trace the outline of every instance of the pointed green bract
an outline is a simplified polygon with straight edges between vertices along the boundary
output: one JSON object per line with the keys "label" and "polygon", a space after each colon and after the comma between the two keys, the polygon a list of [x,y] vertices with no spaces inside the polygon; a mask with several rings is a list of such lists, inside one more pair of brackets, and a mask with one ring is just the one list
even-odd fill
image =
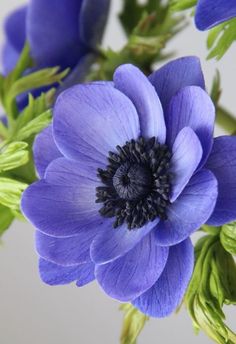
{"label": "pointed green bract", "polygon": [[124,312],[124,317],[122,331],[120,340],[120,344],[135,344],[137,343],[137,339],[139,335],[149,318],[142,313],[140,312],[130,304],[123,304],[120,309]]}

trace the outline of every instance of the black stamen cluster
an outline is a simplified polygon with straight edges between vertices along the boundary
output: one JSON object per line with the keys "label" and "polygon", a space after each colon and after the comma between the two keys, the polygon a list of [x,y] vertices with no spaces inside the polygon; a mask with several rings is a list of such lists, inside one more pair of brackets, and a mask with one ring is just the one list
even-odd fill
{"label": "black stamen cluster", "polygon": [[113,225],[116,228],[126,222],[129,230],[139,228],[158,217],[165,221],[166,217],[166,209],[169,203],[170,185],[170,177],[169,169],[171,154],[166,145],[159,144],[155,137],[148,139],[141,137],[137,140],[131,140],[121,147],[117,146],[117,153],[109,152],[108,163],[106,170],[98,169],[98,175],[104,185],[96,188],[96,203],[104,203],[99,213],[105,217],[115,217]]}

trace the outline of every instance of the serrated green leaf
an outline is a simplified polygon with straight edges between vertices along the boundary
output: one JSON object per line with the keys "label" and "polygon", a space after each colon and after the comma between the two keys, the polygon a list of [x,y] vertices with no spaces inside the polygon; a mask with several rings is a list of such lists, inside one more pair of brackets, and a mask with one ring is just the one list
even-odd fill
{"label": "serrated green leaf", "polygon": [[0,177],[0,204],[1,204],[11,209],[19,210],[20,201],[22,193],[28,185],[25,183],[9,178],[4,177]]}
{"label": "serrated green leaf", "polygon": [[28,144],[24,142],[13,142],[3,147],[0,151],[0,172],[7,171],[18,167],[27,163],[29,158],[28,149],[27,151]]}
{"label": "serrated green leaf", "polygon": [[11,87],[9,91],[9,97],[14,100],[17,96],[30,90],[39,88],[43,86],[46,86],[61,82],[61,80],[68,74],[69,68],[62,72],[59,72],[60,68],[58,67],[54,67],[52,68],[48,68],[42,69],[33,73],[31,73],[21,78],[14,83]]}
{"label": "serrated green leaf", "polygon": [[236,222],[232,222],[234,223],[227,224],[223,226],[222,227],[220,234],[220,239],[222,244],[226,251],[227,251],[232,254],[236,255]]}
{"label": "serrated green leaf", "polygon": [[15,68],[8,74],[4,80],[4,93],[7,94],[9,90],[16,80],[20,79],[23,74],[28,68],[32,66],[33,63],[30,54],[30,48],[28,43],[26,43],[16,64]]}
{"label": "serrated green leaf", "polygon": [[48,108],[52,105],[53,98],[55,94],[55,90],[54,88],[45,93],[42,93],[39,97],[35,98],[30,94],[29,95],[28,105],[26,107],[22,112],[20,116],[16,119],[13,132],[12,134],[12,138],[15,138],[15,134],[22,128],[35,118],[42,114],[46,112]]}
{"label": "serrated green leaf", "polygon": [[[9,117],[10,123],[12,119],[18,112],[18,110],[15,102],[8,104],[8,96],[10,92],[11,94],[11,89],[15,82],[21,78],[23,74],[28,68],[32,66],[32,60],[30,56],[30,48],[28,44],[29,43],[26,43],[17,62],[15,67],[4,79],[4,76],[1,82],[2,84],[0,95],[0,99],[3,106],[6,111],[6,115]],[[7,112],[10,111],[10,113]]]}
{"label": "serrated green leaf", "polygon": [[19,79],[26,70],[33,65],[33,61],[30,55],[30,47],[28,43],[26,43],[21,53],[20,57],[17,62],[15,67],[12,72],[11,71],[7,77],[8,81],[9,79],[9,84],[10,84]]}
{"label": "serrated green leaf", "polygon": [[[35,89],[59,83],[63,80],[68,73],[69,69],[61,72],[59,67],[45,68],[40,70],[32,71],[33,70],[28,68],[32,66],[32,61],[30,55],[30,50],[28,45],[26,44],[18,61],[15,68],[5,77],[2,76],[0,81],[1,85],[0,90],[0,99],[4,108],[6,115],[8,119],[8,128],[10,133],[14,132],[15,124],[15,119],[19,116],[19,112],[16,99],[19,95],[27,93]],[[5,138],[7,137],[7,132],[4,131],[2,126],[0,134]],[[49,97],[49,91],[47,94],[46,100],[48,103]],[[52,96],[52,91],[50,91],[50,96]],[[41,112],[41,113],[45,111],[45,107]]]}
{"label": "serrated green leaf", "polygon": [[47,110],[47,111],[35,118],[28,123],[18,131],[15,135],[15,140],[24,140],[28,139],[31,135],[34,135],[40,132],[51,123],[52,115],[52,114],[51,110]]}
{"label": "serrated green leaf", "polygon": [[130,304],[125,304],[120,307],[120,309],[125,312],[124,313],[124,318],[122,331],[120,341],[121,344],[136,344],[137,339],[145,324],[148,320],[149,318],[142,313],[140,312]]}
{"label": "serrated green leaf", "polygon": [[4,232],[8,229],[12,222],[14,218],[14,216],[9,208],[6,207],[0,204],[0,237],[2,236]]}

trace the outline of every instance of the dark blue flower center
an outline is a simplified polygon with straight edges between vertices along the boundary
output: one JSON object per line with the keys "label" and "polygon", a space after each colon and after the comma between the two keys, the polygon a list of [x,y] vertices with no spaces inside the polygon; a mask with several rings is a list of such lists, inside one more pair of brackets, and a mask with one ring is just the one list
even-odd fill
{"label": "dark blue flower center", "polygon": [[108,163],[106,170],[98,169],[98,175],[104,185],[96,188],[97,203],[104,203],[99,213],[105,217],[114,217],[114,227],[116,228],[126,222],[128,229],[132,229],[139,228],[158,217],[163,220],[167,218],[166,213],[166,209],[169,203],[170,185],[170,180],[169,165],[171,154],[166,145],[160,145],[158,141],[154,138],[148,139],[140,138],[137,140],[131,140],[121,147],[117,146],[117,153],[109,152]]}
{"label": "dark blue flower center", "polygon": [[122,199],[131,200],[138,200],[142,198],[148,194],[151,190],[152,185],[153,181],[152,179],[152,175],[150,171],[146,166],[137,164],[130,164],[128,161],[118,168],[113,177],[113,185],[117,193]]}

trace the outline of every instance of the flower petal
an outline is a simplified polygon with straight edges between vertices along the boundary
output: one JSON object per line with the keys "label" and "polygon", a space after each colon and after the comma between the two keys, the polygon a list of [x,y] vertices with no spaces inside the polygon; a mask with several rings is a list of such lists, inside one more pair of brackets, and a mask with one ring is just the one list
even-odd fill
{"label": "flower petal", "polygon": [[59,158],[51,163],[48,168],[46,174],[46,180],[42,180],[29,186],[23,194],[21,206],[24,214],[33,224],[38,229],[46,234],[61,237],[66,237],[76,235],[81,231],[86,231],[89,227],[96,229],[107,221],[99,215],[100,206],[95,201],[96,187],[99,185],[96,178],[96,169],[93,162],[88,160],[77,162],[63,158]]}
{"label": "flower petal", "polygon": [[173,145],[171,162],[170,171],[173,177],[172,180],[171,192],[171,196],[170,201],[174,202],[180,194],[189,181],[201,160],[202,154],[202,149],[201,144],[197,136],[191,128],[185,127],[180,131],[175,140]]}
{"label": "flower petal", "polygon": [[149,76],[149,79],[155,88],[158,95],[161,101],[164,112],[166,111],[169,103],[172,97],[181,89],[187,86],[198,86],[205,89],[205,84],[203,74],[201,68],[200,61],[197,57],[189,56],[190,57],[185,57],[174,60],[166,64],[161,68]]}
{"label": "flower petal", "polygon": [[124,256],[117,259],[113,262],[95,267],[95,275],[98,282],[106,293],[110,296],[121,301],[130,301],[151,287],[157,280],[163,270],[167,260],[168,254],[168,248],[160,247],[155,244],[155,240],[153,234],[151,233],[141,240],[139,244]]}
{"label": "flower petal", "polygon": [[101,0],[97,1],[91,0],[83,0],[81,9],[79,17],[79,28],[80,38],[82,42],[90,47],[96,48],[96,45],[100,43],[106,23],[108,15],[110,4],[110,0]]}
{"label": "flower petal", "polygon": [[95,280],[95,276],[94,272],[95,268],[94,264],[92,262],[89,262],[79,265],[79,270],[78,279],[76,283],[76,284],[78,287],[82,287],[82,286],[86,285],[94,280]]}
{"label": "flower petal", "polygon": [[40,258],[39,261],[39,270],[40,276],[43,282],[50,285],[63,285],[68,284],[77,280],[77,285],[80,286],[84,285],[94,280],[94,266],[91,262],[74,266],[68,267],[61,266]]}
{"label": "flower petal", "polygon": [[139,116],[141,131],[141,135],[147,138],[156,137],[161,144],[165,143],[166,137],[166,129],[165,125],[163,112],[161,104],[157,94],[153,86],[142,72],[136,67],[130,64],[121,65],[121,66],[117,68],[114,74],[114,79],[115,87],[125,94],[132,101],[136,108]]}
{"label": "flower petal", "polygon": [[183,89],[177,93],[177,95],[172,98],[168,109],[166,118],[167,132],[167,141],[172,146],[180,130],[187,126],[192,128],[197,135],[201,143],[203,151],[201,166],[204,164],[211,150],[213,142],[213,136],[215,116],[215,108],[210,98],[206,92],[199,87],[191,86]]}
{"label": "flower petal", "polygon": [[208,220],[214,209],[216,202],[218,192],[217,191],[217,180],[211,172],[207,170],[201,170],[193,176],[181,194],[175,202],[169,206],[167,213],[168,220],[164,221],[160,221],[155,232],[157,244],[165,246],[174,245],[182,241],[195,231]]}
{"label": "flower petal", "polygon": [[44,129],[41,133],[36,136],[33,147],[34,158],[35,166],[37,170],[37,172],[40,178],[43,178],[44,175],[47,167],[52,161],[60,157],[62,157],[62,155],[58,149],[53,138],[52,131],[52,125],[50,125],[50,126]]}
{"label": "flower petal", "polygon": [[133,301],[133,305],[146,315],[159,318],[168,316],[176,309],[181,302],[192,274],[194,262],[194,251],[190,239],[188,239],[175,246],[170,247],[168,259],[164,271],[153,287],[152,287],[138,298]]}
{"label": "flower petal", "polygon": [[78,61],[79,57],[85,53],[85,48],[79,41],[79,14],[82,2],[82,0],[60,0],[32,0],[29,7],[27,17],[27,30],[28,38],[32,52],[33,57],[39,66],[54,66],[58,65],[64,68],[69,66],[73,67]]}
{"label": "flower petal", "polygon": [[114,229],[112,225],[113,220],[110,225],[106,230],[97,235],[93,242],[91,246],[91,259],[97,264],[101,264],[109,262],[114,260],[118,258],[131,250],[136,245],[156,226],[160,219],[157,219],[152,222],[150,222],[146,225],[136,230],[128,230],[127,226],[128,225],[124,224],[115,229]]}
{"label": "flower petal", "polygon": [[46,235],[40,231],[36,231],[36,249],[39,255],[43,258],[49,261],[60,265],[67,266],[77,265],[83,263],[90,261],[90,247],[91,243],[94,238],[95,234],[94,228],[87,228],[87,230],[79,233],[77,236],[68,237],[66,238],[60,238]]}
{"label": "flower petal", "polygon": [[212,151],[207,162],[206,167],[213,172],[218,182],[218,196],[215,208],[208,222],[210,225],[219,226],[224,224],[236,220],[236,136],[224,136],[215,138]]}
{"label": "flower petal", "polygon": [[27,10],[27,6],[24,6],[19,8],[10,14],[7,18],[5,22],[5,33],[6,31],[7,40],[15,50],[19,53],[20,53],[23,48],[24,45],[26,40],[26,22]]}
{"label": "flower petal", "polygon": [[131,101],[124,95],[109,84],[101,84],[94,83],[86,85],[77,85],[63,92],[58,98],[54,110],[53,128],[55,141],[65,156],[76,160],[79,152],[98,161],[107,162],[108,151],[114,151],[117,145],[124,145],[126,141],[137,138],[140,132],[138,116],[135,108]]}
{"label": "flower petal", "polygon": [[[76,187],[81,182],[80,178],[82,177],[86,178],[86,182],[87,184],[91,183],[91,188],[99,186],[101,182],[97,174],[97,169],[106,167],[103,163],[98,163],[82,155],[78,155],[78,161],[70,160],[64,157],[54,160],[48,167],[45,174],[46,181],[54,185],[73,187]],[[95,201],[94,197],[91,202]],[[96,191],[93,190],[95,195]],[[84,180],[81,181],[84,182]]]}
{"label": "flower petal", "polygon": [[196,10],[195,21],[196,25],[199,30],[206,30],[211,28],[215,26],[236,16],[236,4],[235,0],[226,0],[228,1],[222,0],[199,0],[197,4]]}

